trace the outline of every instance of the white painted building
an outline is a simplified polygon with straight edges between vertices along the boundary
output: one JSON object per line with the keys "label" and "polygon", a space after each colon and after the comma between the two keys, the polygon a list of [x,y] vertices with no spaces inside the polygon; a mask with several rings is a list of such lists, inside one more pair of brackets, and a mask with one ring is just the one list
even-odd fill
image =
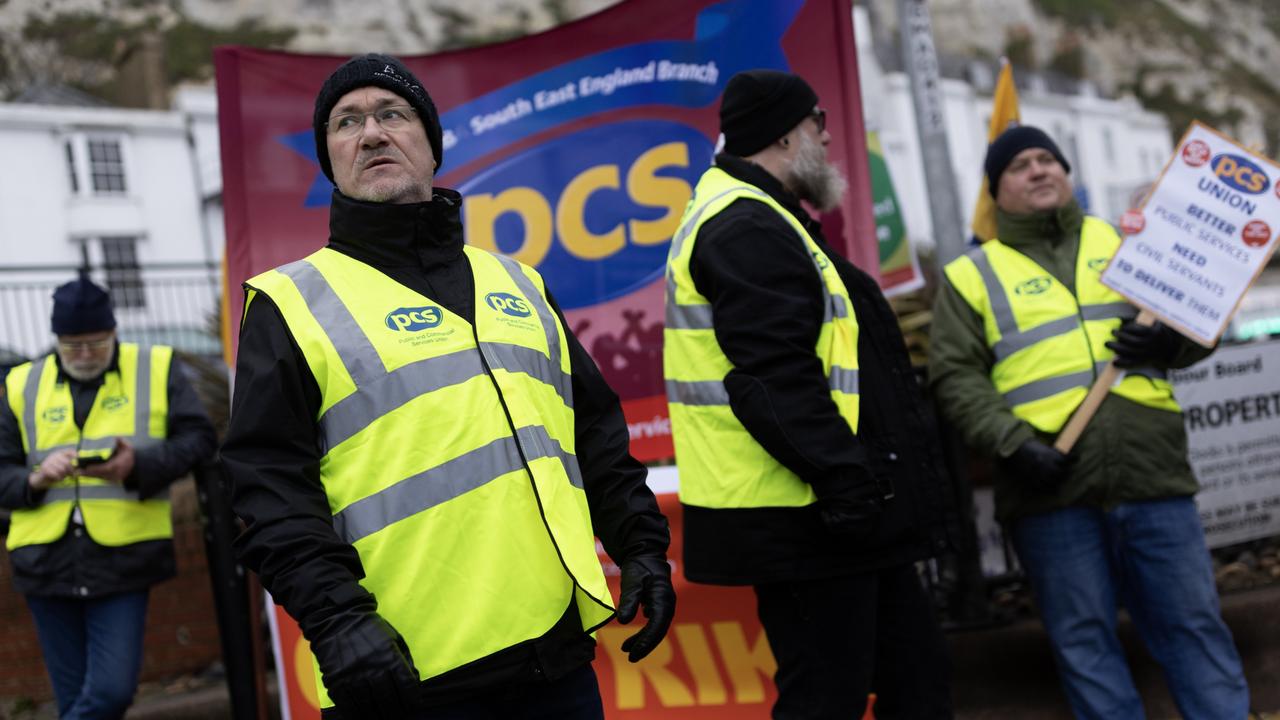
{"label": "white painted building", "polygon": [[[1115,222],[1128,206],[1135,191],[1156,179],[1173,150],[1167,121],[1159,114],[1145,110],[1132,98],[1116,100],[1099,97],[1084,83],[1084,94],[1070,95],[1051,93],[1040,78],[1032,78],[1031,88],[1018,91],[1022,123],[1043,129],[1058,142],[1072,169],[1071,178],[1089,212]],[[909,238],[918,248],[931,248],[934,244],[928,194],[921,158],[908,77],[904,72],[885,72],[877,58],[864,8],[855,8],[855,24],[865,117],[868,129],[878,131],[902,209]],[[944,78],[941,83],[953,171],[967,235],[982,176],[995,76],[990,67],[975,63],[973,73],[986,92],[963,80]]]}
{"label": "white painted building", "polygon": [[[0,105],[0,156],[5,158],[6,173],[0,173],[0,347],[28,357],[51,347],[48,325],[51,288],[74,277],[78,268],[88,268],[94,280],[111,288],[122,338],[173,344],[203,353],[216,349],[216,341],[201,334],[216,302],[216,263],[221,259],[221,211],[208,212],[208,176],[198,165],[187,117],[182,111],[129,110],[97,106],[13,103]],[[220,192],[220,177],[212,192]]]}

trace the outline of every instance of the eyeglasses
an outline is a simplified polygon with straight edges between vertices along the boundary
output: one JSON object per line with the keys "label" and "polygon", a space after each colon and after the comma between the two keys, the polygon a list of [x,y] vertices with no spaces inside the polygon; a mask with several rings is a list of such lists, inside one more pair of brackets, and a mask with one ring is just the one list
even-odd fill
{"label": "eyeglasses", "polygon": [[389,131],[394,131],[407,126],[416,114],[415,109],[409,106],[398,105],[385,107],[366,113],[349,113],[332,116],[325,124],[329,134],[344,137],[353,137],[361,133],[366,124],[368,117],[372,116],[378,125],[383,129]]}
{"label": "eyeglasses", "polygon": [[82,341],[72,342],[58,341],[57,346],[63,351],[69,353],[88,351],[97,351],[105,349],[113,345],[115,338],[105,338],[105,339],[93,341]]}
{"label": "eyeglasses", "polygon": [[808,116],[813,118],[817,126],[819,133],[825,131],[826,127],[826,111],[820,107],[815,107]]}

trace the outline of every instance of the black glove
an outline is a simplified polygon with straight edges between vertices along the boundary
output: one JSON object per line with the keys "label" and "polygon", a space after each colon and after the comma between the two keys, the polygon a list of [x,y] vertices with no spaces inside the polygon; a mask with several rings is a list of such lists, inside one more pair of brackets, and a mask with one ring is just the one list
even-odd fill
{"label": "black glove", "polygon": [[1104,344],[1115,353],[1114,363],[1117,367],[1124,368],[1147,366],[1166,369],[1178,351],[1181,337],[1177,332],[1159,322],[1146,326],[1130,320],[1125,322],[1113,332],[1113,339]]}
{"label": "black glove", "polygon": [[873,531],[882,511],[882,494],[873,477],[863,467],[834,479],[812,483],[818,499],[817,504],[820,519],[829,533],[845,537],[867,536]]}
{"label": "black glove", "polygon": [[1052,490],[1062,483],[1066,477],[1071,464],[1071,457],[1038,440],[1033,439],[1026,441],[1009,457],[1004,462],[1007,471],[1016,476],[1019,481],[1028,482],[1044,490]]}
{"label": "black glove", "polygon": [[344,611],[318,624],[310,647],[322,672],[325,688],[344,720],[365,719],[401,720],[414,717],[423,710],[417,673],[404,640],[393,627],[374,611]]}
{"label": "black glove", "polygon": [[635,663],[647,656],[663,639],[673,619],[676,603],[676,597],[672,583],[670,567],[664,556],[647,555],[626,559],[621,566],[621,590],[617,617],[620,623],[629,624],[635,617],[640,606],[643,606],[643,614],[648,620],[642,628],[623,642],[620,648],[628,654],[629,662]]}

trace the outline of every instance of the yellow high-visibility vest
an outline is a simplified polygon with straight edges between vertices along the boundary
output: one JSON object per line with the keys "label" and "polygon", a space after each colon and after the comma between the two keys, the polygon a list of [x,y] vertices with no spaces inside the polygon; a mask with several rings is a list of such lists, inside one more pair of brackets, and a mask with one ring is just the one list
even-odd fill
{"label": "yellow high-visibility vest", "polygon": [[[1099,281],[1101,273],[1120,245],[1120,237],[1110,225],[1095,217],[1085,217],[1076,263],[1075,294],[1029,257],[993,239],[946,265],[946,277],[970,306],[983,320],[986,341],[995,358],[989,376],[1014,414],[1044,433],[1058,433],[1085,397],[1097,374],[1115,355],[1105,344],[1124,320],[1136,317],[1137,309]],[[1151,368],[1130,368],[1109,392],[1150,407],[1180,412],[1164,372]]]}
{"label": "yellow high-visibility vest", "polygon": [[711,168],[700,179],[672,243],[667,268],[664,343],[664,372],[676,457],[681,479],[679,494],[682,504],[708,508],[798,507],[817,501],[810,485],[780,463],[752,437],[731,410],[723,379],[733,367],[716,340],[711,305],[694,285],[690,272],[690,263],[700,227],[736,200],[745,199],[765,203],[787,221],[796,233],[794,241],[805,245],[822,285],[824,316],[815,350],[828,381],[833,402],[853,433],[858,431],[859,403],[857,343],[858,327],[847,289],[830,260],[791,213],[760,189],[736,179],[719,168]]}
{"label": "yellow high-visibility vest", "polygon": [[[592,631],[612,618],[613,607],[598,558],[582,479],[576,457],[571,371],[566,331],[548,304],[542,279],[531,267],[467,246],[475,287],[474,324],[357,260],[327,248],[249,280],[249,303],[256,292],[266,293],[277,306],[319,386],[322,401],[316,420],[323,447],[319,470],[338,534],[356,548],[367,576],[360,583],[378,598],[379,613],[404,636],[421,678],[427,679],[546,633],[575,601],[584,631]],[[322,706],[331,705],[317,670]]]}
{"label": "yellow high-visibility vest", "polygon": [[[118,343],[118,368],[107,372],[82,429],[75,425],[72,394],[66,381],[59,382],[57,364],[52,354],[14,368],[6,378],[6,395],[14,417],[18,419],[29,467],[36,468],[45,457],[64,449],[77,449],[79,457],[104,459],[110,455],[119,436],[139,448],[163,441],[167,434],[168,395],[167,385],[172,348],[161,346],[142,347],[131,343]],[[53,543],[64,535],[73,507],[79,504],[86,532],[98,544],[112,547],[173,537],[168,493],[140,501],[138,494],[115,483],[93,477],[91,464],[83,473],[55,483],[45,493],[38,508],[14,510],[6,547],[11,550],[22,546]]]}

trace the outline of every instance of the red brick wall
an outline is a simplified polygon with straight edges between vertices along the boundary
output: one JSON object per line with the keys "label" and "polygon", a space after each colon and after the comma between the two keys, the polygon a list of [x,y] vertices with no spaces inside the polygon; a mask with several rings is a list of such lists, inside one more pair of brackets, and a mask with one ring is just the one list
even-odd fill
{"label": "red brick wall", "polygon": [[[150,598],[142,675],[142,680],[156,680],[204,670],[221,657],[214,609],[193,482],[186,478],[172,487],[177,577],[153,587]],[[0,547],[0,661],[0,701],[22,698],[43,701],[52,697],[32,619],[23,598],[13,590],[7,553]]]}

